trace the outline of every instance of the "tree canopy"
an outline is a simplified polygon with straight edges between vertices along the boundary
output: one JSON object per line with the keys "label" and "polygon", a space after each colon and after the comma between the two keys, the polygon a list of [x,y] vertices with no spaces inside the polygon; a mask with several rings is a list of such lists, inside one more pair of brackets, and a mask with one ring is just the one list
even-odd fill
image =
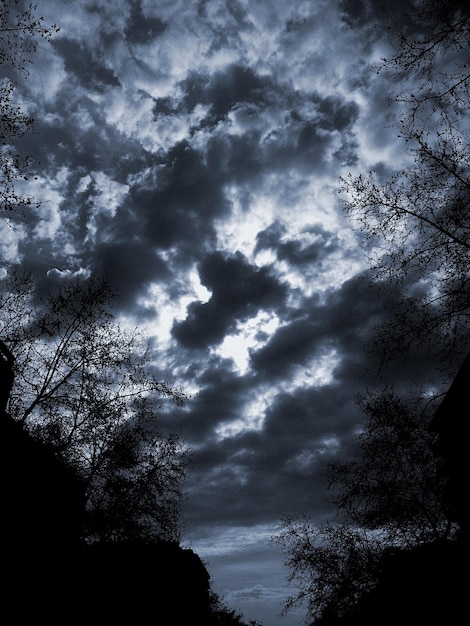
{"label": "tree canopy", "polygon": [[186,447],[178,435],[161,433],[158,427],[158,413],[166,401],[181,408],[187,398],[182,391],[156,378],[152,371],[151,356],[147,350],[142,332],[123,330],[111,314],[112,294],[106,284],[89,279],[67,281],[43,295],[28,276],[11,274],[4,283],[0,298],[0,333],[15,356],[15,381],[8,408],[12,416],[38,438],[49,444],[75,469],[87,484],[87,527],[84,531],[88,539],[156,538],[177,539],[179,535],[179,515],[187,456]]}
{"label": "tree canopy", "polygon": [[401,105],[401,117],[398,123],[399,133],[414,164],[387,177],[381,171],[343,178],[341,189],[344,206],[354,225],[365,234],[369,243],[371,276],[387,290],[394,287],[400,293],[402,302],[379,333],[375,345],[385,359],[398,354],[403,359],[412,343],[419,343],[431,352],[440,352],[443,359],[461,360],[469,343],[470,281],[470,121],[468,104],[470,83],[470,11],[465,4],[434,0],[422,3],[414,18],[419,35],[413,36],[399,32],[392,32],[396,54],[384,60],[378,71],[393,79],[398,88],[393,98]]}
{"label": "tree canopy", "polygon": [[435,541],[454,539],[458,529],[449,519],[444,495],[445,477],[441,474],[439,461],[434,453],[435,437],[428,429],[433,415],[432,407],[422,398],[400,399],[390,388],[373,395],[359,397],[358,401],[366,419],[363,429],[357,438],[357,450],[354,460],[346,463],[339,461],[328,464],[326,476],[337,510],[336,517],[324,524],[316,525],[309,519],[284,518],[279,534],[273,539],[283,548],[290,573],[289,580],[296,582],[297,591],[287,599],[285,610],[306,601],[308,618],[313,621],[334,614],[339,617],[349,614],[376,585],[379,574],[379,562],[385,550],[392,548],[411,548]]}

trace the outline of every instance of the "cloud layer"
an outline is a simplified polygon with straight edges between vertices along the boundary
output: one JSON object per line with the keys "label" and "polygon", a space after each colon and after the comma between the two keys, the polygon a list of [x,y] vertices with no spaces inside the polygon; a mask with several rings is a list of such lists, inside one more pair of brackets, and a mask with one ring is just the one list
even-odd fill
{"label": "cloud layer", "polygon": [[[392,9],[398,21],[405,19],[399,2],[386,2],[384,12],[374,3],[358,0],[328,1],[168,0],[75,0],[72,4],[50,0],[39,7],[47,22],[57,22],[61,29],[50,44],[41,41],[30,77],[19,85],[25,105],[36,119],[34,134],[23,138],[21,149],[35,158],[38,179],[27,189],[44,204],[36,211],[12,217],[1,224],[3,262],[21,264],[42,277],[88,272],[107,278],[118,294],[116,314],[125,322],[145,327],[158,354],[155,370],[194,392],[184,411],[162,414],[162,424],[181,433],[191,446],[193,459],[185,513],[188,536],[197,548],[214,529],[273,527],[285,513],[323,515],[330,511],[322,474],[325,462],[349,453],[361,418],[354,404],[354,395],[379,383],[369,374],[364,342],[387,310],[378,292],[364,281],[365,258],[360,240],[338,204],[338,177],[360,170],[394,171],[406,159],[391,123],[396,113],[387,101],[389,86],[371,68],[388,48],[382,27]],[[414,369],[414,382],[426,381],[426,367]],[[401,378],[391,370],[389,382],[398,384]]]}

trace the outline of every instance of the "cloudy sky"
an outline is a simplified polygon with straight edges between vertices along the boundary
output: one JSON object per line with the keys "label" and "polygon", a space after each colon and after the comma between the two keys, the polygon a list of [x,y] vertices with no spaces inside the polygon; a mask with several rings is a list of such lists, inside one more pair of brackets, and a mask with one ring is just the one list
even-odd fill
{"label": "cloudy sky", "polygon": [[[389,52],[384,26],[401,21],[412,2],[351,0],[38,0],[38,13],[61,28],[50,43],[41,42],[28,78],[19,82],[19,91],[27,109],[36,119],[34,134],[25,137],[22,148],[34,157],[38,176],[27,189],[43,205],[1,221],[0,250],[3,264],[19,264],[53,280],[86,272],[107,278],[119,294],[116,313],[123,322],[145,329],[158,354],[157,371],[193,395],[184,410],[165,415],[163,425],[180,433],[193,451],[185,516],[185,542],[205,559],[215,587],[231,607],[269,626],[298,626],[303,612],[278,617],[287,590],[281,554],[269,541],[284,514],[309,514],[320,521],[330,513],[322,470],[324,463],[347,453],[361,418],[354,404],[354,395],[380,384],[368,367],[364,341],[384,313],[382,300],[360,277],[367,264],[363,243],[343,212],[338,195],[339,177],[372,169],[389,172],[402,168],[407,158],[393,125],[398,111],[387,100],[393,87],[371,67]],[[426,369],[414,368],[414,383],[426,379]],[[397,382],[394,371],[388,371],[388,384]]]}

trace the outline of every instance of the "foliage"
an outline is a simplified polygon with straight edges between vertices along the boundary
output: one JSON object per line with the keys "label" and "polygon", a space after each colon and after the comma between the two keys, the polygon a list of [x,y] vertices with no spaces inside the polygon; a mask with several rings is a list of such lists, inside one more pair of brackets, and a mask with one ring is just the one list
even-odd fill
{"label": "foliage", "polygon": [[284,614],[292,608],[305,602],[308,620],[313,622],[331,613],[340,616],[346,614],[358,603],[363,593],[372,588],[376,579],[378,562],[381,553],[382,545],[379,537],[351,525],[329,523],[317,527],[306,518],[301,520],[287,517],[282,520],[281,530],[273,539],[282,547],[286,556],[285,563],[289,571],[288,579],[289,583],[296,582],[297,592],[288,597],[283,608]]}
{"label": "foliage", "polygon": [[39,37],[49,41],[53,33],[59,30],[55,24],[45,27],[43,18],[36,15],[36,5],[31,4],[22,11],[20,0],[11,0],[0,4],[0,66],[5,74],[0,81],[0,211],[5,213],[29,205],[37,206],[31,196],[16,191],[16,181],[28,181],[27,171],[31,161],[30,157],[19,155],[14,145],[25,133],[32,130],[34,120],[25,112],[20,104],[15,103],[16,85],[12,77],[16,72],[25,77],[29,74],[28,65],[32,62],[31,55],[36,51]]}
{"label": "foliage", "polygon": [[450,3],[446,0],[419,0],[413,8],[413,20],[419,33],[415,38],[398,30],[391,34],[396,53],[389,58],[384,59],[379,71],[386,73],[390,72],[394,78],[399,78],[400,93],[395,96],[396,100],[406,105],[402,121],[405,137],[411,137],[415,134],[424,139],[434,140],[442,137],[447,132],[456,137],[460,135],[465,142],[467,135],[461,124],[467,119],[470,79],[468,36],[470,25],[470,10],[466,1],[458,0]]}
{"label": "foliage", "polygon": [[144,337],[136,331],[124,331],[116,322],[111,313],[112,294],[106,284],[87,279],[65,282],[54,291],[41,294],[28,277],[11,275],[5,281],[0,297],[0,333],[16,357],[14,386],[9,405],[11,415],[42,440],[52,445],[87,483],[88,539],[117,538],[177,539],[179,508],[187,459],[186,448],[174,434],[163,435],[157,428],[156,415],[165,401],[181,408],[186,396],[179,390],[157,380],[150,370],[151,356],[145,349]]}
{"label": "foliage", "polygon": [[404,355],[411,343],[418,342],[432,349],[430,338],[438,334],[443,338],[438,347],[445,359],[459,351],[460,346],[469,343],[470,285],[470,158],[469,125],[470,49],[468,43],[470,35],[470,12],[464,4],[430,0],[415,15],[421,35],[412,38],[402,33],[394,33],[397,50],[394,56],[384,59],[380,71],[399,83],[399,91],[395,99],[401,106],[400,134],[414,163],[412,167],[401,170],[385,180],[378,171],[342,179],[344,206],[353,224],[367,235],[370,245],[370,263],[373,277],[387,289],[394,284],[402,294],[402,302],[377,338],[376,346],[383,356]]}
{"label": "foliage", "polygon": [[282,546],[285,553],[290,582],[296,581],[298,591],[286,601],[285,610],[306,601],[308,617],[313,621],[334,614],[341,617],[357,606],[364,594],[373,589],[377,581],[379,559],[385,550],[392,547],[409,548],[433,541],[453,538],[455,529],[449,522],[443,499],[445,480],[440,476],[438,462],[433,452],[434,440],[428,429],[430,417],[421,400],[412,399],[405,403],[390,390],[386,389],[374,395],[357,398],[368,420],[358,438],[358,450],[354,461],[348,463],[334,462],[327,467],[327,477],[330,488],[334,489],[334,502],[338,508],[336,521],[315,527],[309,520],[284,519],[280,534],[273,539]]}
{"label": "foliage", "polygon": [[23,74],[28,75],[28,65],[33,62],[31,58],[37,48],[39,36],[48,41],[52,35],[60,30],[55,23],[49,26],[44,26],[44,17],[36,15],[37,5],[30,4],[23,10],[21,0],[9,0],[0,3],[0,67],[8,67],[17,69]]}
{"label": "foliage", "polygon": [[407,547],[434,540],[448,538],[452,530],[448,520],[443,502],[443,492],[445,481],[440,474],[434,450],[435,436],[428,431],[432,413],[422,399],[401,400],[391,389],[385,389],[373,395],[358,397],[358,403],[367,418],[364,428],[358,436],[358,450],[354,461],[347,463],[336,462],[329,465],[327,471],[329,485],[336,488],[335,503],[347,522],[373,531],[378,530],[387,543]]}

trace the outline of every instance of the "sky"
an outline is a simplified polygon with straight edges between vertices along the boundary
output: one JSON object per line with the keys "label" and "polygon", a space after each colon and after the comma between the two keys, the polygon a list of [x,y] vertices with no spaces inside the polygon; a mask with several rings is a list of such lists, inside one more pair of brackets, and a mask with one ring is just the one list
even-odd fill
{"label": "sky", "polygon": [[[285,515],[310,515],[320,523],[332,514],[323,473],[325,463],[349,455],[362,420],[353,398],[381,383],[369,366],[365,342],[387,311],[379,293],[363,280],[367,262],[363,237],[352,228],[338,195],[340,177],[375,169],[387,174],[405,166],[409,159],[397,135],[397,108],[388,99],[395,86],[373,68],[390,51],[386,26],[405,24],[403,10],[412,8],[412,2],[359,0],[38,0],[38,13],[61,28],[49,43],[41,40],[27,79],[18,79],[18,90],[26,110],[36,118],[34,132],[24,137],[21,149],[32,155],[37,176],[26,188],[42,205],[0,221],[0,257],[4,267],[18,264],[53,282],[87,274],[106,278],[118,294],[115,312],[121,322],[145,330],[158,357],[154,365],[160,376],[184,388],[190,396],[185,408],[162,414],[162,425],[180,434],[190,447],[191,457],[184,508],[184,544],[197,552],[207,564],[213,587],[230,607],[267,626],[299,626],[304,618],[302,609],[280,616],[283,599],[294,590],[287,585],[282,552],[271,541]],[[415,359],[410,377],[400,367],[387,371],[387,384],[426,383],[431,372],[427,363]]]}

